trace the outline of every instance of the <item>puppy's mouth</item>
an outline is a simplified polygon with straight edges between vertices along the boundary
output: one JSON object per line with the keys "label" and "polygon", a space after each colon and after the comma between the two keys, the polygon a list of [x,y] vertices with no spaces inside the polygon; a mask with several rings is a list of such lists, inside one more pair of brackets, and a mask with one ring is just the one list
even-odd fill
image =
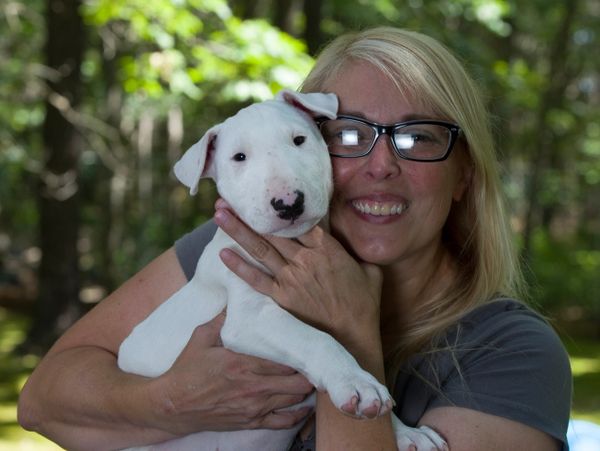
{"label": "puppy's mouth", "polygon": [[388,202],[360,201],[356,200],[352,202],[352,206],[361,213],[374,216],[393,216],[402,214],[408,207],[408,203]]}
{"label": "puppy's mouth", "polygon": [[295,238],[307,232],[319,222],[322,216],[312,216],[309,218],[306,214],[297,219],[291,220],[284,220],[271,213],[267,215],[263,215],[262,220],[258,221],[254,220],[250,221],[245,221],[254,231],[261,235],[271,235],[288,238]]}

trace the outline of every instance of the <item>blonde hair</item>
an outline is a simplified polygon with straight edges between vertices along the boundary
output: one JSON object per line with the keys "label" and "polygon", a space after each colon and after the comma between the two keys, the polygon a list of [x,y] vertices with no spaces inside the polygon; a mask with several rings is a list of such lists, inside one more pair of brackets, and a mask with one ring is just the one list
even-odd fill
{"label": "blonde hair", "polygon": [[420,33],[388,27],[380,27],[338,37],[323,50],[302,86],[302,91],[320,91],[354,62],[363,61],[373,65],[389,78],[403,94],[413,94],[439,117],[455,122],[461,127],[463,145],[471,166],[472,177],[463,200],[454,203],[443,230],[445,243],[456,259],[458,276],[451,287],[436,297],[420,302],[415,313],[404,327],[395,347],[385,358],[389,381],[393,381],[402,362],[416,352],[425,352],[441,345],[438,341],[446,330],[468,312],[503,295],[518,298],[522,296],[522,276],[505,205],[488,114],[478,87],[455,56],[436,40]]}

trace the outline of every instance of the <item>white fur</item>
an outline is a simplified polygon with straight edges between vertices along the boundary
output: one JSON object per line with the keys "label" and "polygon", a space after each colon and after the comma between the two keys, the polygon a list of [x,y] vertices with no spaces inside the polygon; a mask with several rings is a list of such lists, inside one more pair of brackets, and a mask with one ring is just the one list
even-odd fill
{"label": "white fur", "polygon": [[[317,389],[327,391],[334,404],[339,407],[349,402],[354,395],[359,397],[358,414],[373,405],[380,405],[384,414],[393,401],[386,388],[361,368],[350,354],[329,335],[298,320],[269,298],[255,291],[223,265],[217,253],[224,248],[231,248],[250,259],[249,255],[220,229],[201,255],[192,279],[137,326],[120,346],[118,365],[124,371],[155,378],[168,370],[185,347],[196,327],[209,321],[227,307],[227,315],[221,335],[224,346],[237,352],[254,355],[290,366],[304,374]],[[302,94],[283,90],[276,99],[252,105],[207,131],[200,141],[192,146],[175,166],[175,175],[195,194],[200,178],[209,177],[216,181],[219,193],[245,222],[259,233],[290,237],[301,235],[318,223],[326,214],[332,190],[331,163],[325,144],[312,118],[318,116],[336,117],[338,99],[332,94]],[[134,449],[214,451],[285,451],[299,429],[300,425],[293,429],[220,432],[201,432],[160,444]],[[415,441],[406,432],[420,440],[428,440],[426,434],[407,427],[395,420],[396,429],[402,428],[402,440]],[[239,154],[245,154],[244,161],[235,161]],[[293,142],[300,136],[304,137],[304,143]],[[313,396],[305,403],[315,403]]]}

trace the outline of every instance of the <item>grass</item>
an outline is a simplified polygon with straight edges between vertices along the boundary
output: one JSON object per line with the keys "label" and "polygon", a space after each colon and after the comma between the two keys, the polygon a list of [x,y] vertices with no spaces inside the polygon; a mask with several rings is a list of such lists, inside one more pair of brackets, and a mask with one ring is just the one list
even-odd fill
{"label": "grass", "polygon": [[565,339],[564,342],[570,356],[574,382],[574,394],[572,414],[572,418],[584,419],[600,425],[600,342],[587,340],[575,340]]}
{"label": "grass", "polygon": [[[23,430],[18,424],[16,418],[16,405],[19,393],[28,376],[38,362],[38,358],[32,355],[20,357],[11,352],[23,340],[27,322],[25,317],[0,308],[0,451],[57,451],[61,448],[37,434]],[[571,358],[575,387],[572,414],[572,418],[584,419],[600,425],[600,341],[564,339],[564,341]]]}
{"label": "grass", "polygon": [[27,322],[26,318],[19,315],[13,314],[4,309],[0,309],[0,451],[50,451],[61,450],[61,448],[37,434],[23,430],[18,424],[16,418],[16,405],[19,393],[28,376],[38,362],[38,358],[34,356],[28,356],[18,357],[11,351],[23,340]]}

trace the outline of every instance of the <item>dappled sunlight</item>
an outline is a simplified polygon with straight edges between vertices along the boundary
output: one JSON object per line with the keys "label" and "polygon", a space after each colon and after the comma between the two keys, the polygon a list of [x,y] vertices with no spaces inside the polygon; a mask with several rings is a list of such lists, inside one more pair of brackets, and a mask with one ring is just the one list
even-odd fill
{"label": "dappled sunlight", "polygon": [[589,373],[600,373],[600,360],[597,358],[591,358],[571,357],[571,363],[572,371],[574,376],[578,376],[583,375]]}

